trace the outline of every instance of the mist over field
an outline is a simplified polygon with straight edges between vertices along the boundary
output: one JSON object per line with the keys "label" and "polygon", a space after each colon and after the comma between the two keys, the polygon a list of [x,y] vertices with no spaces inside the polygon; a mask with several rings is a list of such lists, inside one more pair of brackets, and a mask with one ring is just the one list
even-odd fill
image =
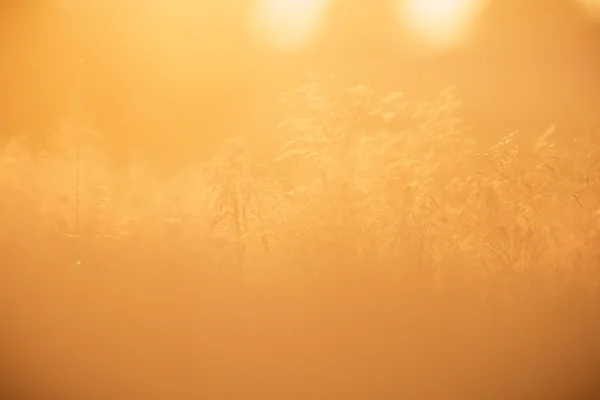
{"label": "mist over field", "polygon": [[600,83],[600,8],[595,0],[418,0],[229,0],[197,2],[178,0],[49,0],[0,4],[0,398],[8,400],[377,399],[586,400],[600,398],[600,132],[597,118]]}

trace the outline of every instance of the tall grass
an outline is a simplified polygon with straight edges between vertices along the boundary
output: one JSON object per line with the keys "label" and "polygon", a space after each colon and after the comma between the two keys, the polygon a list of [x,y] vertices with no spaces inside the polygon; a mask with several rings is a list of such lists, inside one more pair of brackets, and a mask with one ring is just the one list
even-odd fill
{"label": "tall grass", "polygon": [[75,231],[75,150],[68,134],[58,135],[52,151],[35,160],[16,140],[3,152],[0,167],[0,232],[5,326],[2,338],[11,382],[54,399],[406,399],[592,399],[599,358],[600,212],[600,139],[584,132],[568,145],[559,145],[553,128],[541,134],[530,149],[517,146],[518,133],[510,133],[489,149],[480,149],[459,119],[460,104],[449,90],[427,104],[413,104],[399,93],[381,95],[363,86],[335,93],[316,83],[283,95],[291,115],[277,129],[274,139],[282,141],[281,152],[271,159],[257,156],[256,145],[237,137],[209,163],[193,165],[167,180],[157,180],[141,160],[125,171],[111,171],[99,147],[89,140],[81,150],[80,231]]}

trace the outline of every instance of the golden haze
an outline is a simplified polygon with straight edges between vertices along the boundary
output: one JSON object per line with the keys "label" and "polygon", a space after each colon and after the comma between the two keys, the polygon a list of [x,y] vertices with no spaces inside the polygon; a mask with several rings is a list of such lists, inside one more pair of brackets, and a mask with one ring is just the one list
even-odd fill
{"label": "golden haze", "polygon": [[[1,113],[0,122],[14,118],[51,134],[45,143],[34,134],[11,135],[0,153],[0,397],[4,400],[171,400],[440,399],[583,400],[599,398],[600,338],[600,128],[592,118],[583,127],[550,121],[571,113],[587,117],[582,99],[597,95],[581,66],[588,62],[573,30],[536,30],[559,15],[534,13],[519,26],[512,20],[492,51],[477,59],[467,51],[450,63],[441,56],[427,64],[418,56],[385,49],[377,33],[389,32],[393,46],[441,50],[463,45],[473,37],[481,3],[465,0],[392,0],[390,9],[365,1],[262,0],[98,2],[69,0],[70,12],[80,17],[79,25],[53,24],[39,11],[23,26],[7,60],[18,59],[2,77],[20,113]],[[73,64],[82,51],[89,69],[82,86],[77,86]],[[353,41],[321,45],[332,37],[333,14],[353,17],[338,20],[336,35],[352,35]],[[461,94],[469,96],[480,125],[465,117]],[[116,166],[119,140],[134,149]],[[55,95],[68,91],[69,105],[59,112]],[[554,58],[559,35],[569,57]],[[521,132],[505,128],[510,117],[523,124]],[[115,133],[96,125],[103,118],[119,128]],[[58,115],[65,121],[60,125],[40,123]]]}
{"label": "golden haze", "polygon": [[[398,12],[398,19],[400,23],[405,24],[415,37],[423,41],[423,45],[443,48],[460,45],[466,40],[474,22],[487,0],[396,0]],[[255,7],[253,25],[256,34],[278,47],[284,49],[291,49],[309,45],[311,40],[317,35],[322,25],[325,14],[336,0],[257,0]]]}
{"label": "golden haze", "polygon": [[399,0],[399,16],[409,27],[415,37],[421,40],[426,45],[441,48],[461,45],[470,38],[471,31],[480,12],[486,4],[486,0]]}

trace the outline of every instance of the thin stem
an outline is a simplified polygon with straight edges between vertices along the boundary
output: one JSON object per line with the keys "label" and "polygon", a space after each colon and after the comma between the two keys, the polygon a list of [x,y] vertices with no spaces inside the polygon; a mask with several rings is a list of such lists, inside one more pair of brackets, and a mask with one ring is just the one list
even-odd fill
{"label": "thin stem", "polygon": [[83,89],[83,60],[80,60],[79,64],[77,96],[76,103],[76,189],[76,202],[75,231],[77,238],[77,257],[79,263],[80,223],[80,191],[81,169],[80,165],[81,163],[81,108]]}

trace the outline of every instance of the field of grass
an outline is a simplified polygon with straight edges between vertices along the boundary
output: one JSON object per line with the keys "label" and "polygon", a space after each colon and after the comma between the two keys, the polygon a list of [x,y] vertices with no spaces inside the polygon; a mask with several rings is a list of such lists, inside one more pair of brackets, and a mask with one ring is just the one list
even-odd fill
{"label": "field of grass", "polygon": [[571,132],[564,144],[552,128],[528,141],[511,132],[484,150],[456,116],[459,106],[448,90],[428,104],[413,104],[400,94],[377,94],[362,86],[329,95],[316,83],[286,94],[282,100],[290,115],[275,131],[273,141],[281,144],[279,153],[268,158],[251,139],[233,138],[211,162],[201,163],[159,179],[145,162],[136,159],[126,169],[114,170],[86,131],[82,136],[79,186],[73,133],[58,134],[52,150],[35,158],[17,141],[11,142],[0,156],[0,217],[3,374],[13,387],[43,399],[127,400],[248,399],[525,399],[600,399],[594,380],[600,374],[600,132]]}

